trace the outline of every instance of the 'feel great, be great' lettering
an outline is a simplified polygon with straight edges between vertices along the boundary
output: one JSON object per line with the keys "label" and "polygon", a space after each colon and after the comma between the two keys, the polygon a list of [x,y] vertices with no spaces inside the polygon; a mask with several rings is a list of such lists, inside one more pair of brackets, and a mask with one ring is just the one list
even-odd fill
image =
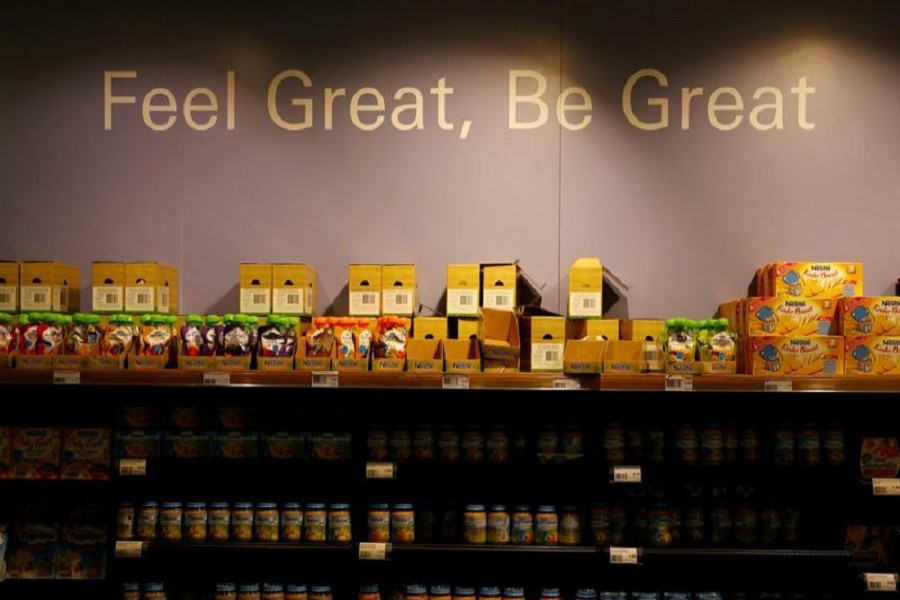
{"label": "'feel great, be great' lettering", "polygon": [[[443,76],[424,89],[406,85],[390,91],[368,86],[349,90],[345,87],[318,87],[305,71],[290,69],[281,71],[270,80],[266,92],[266,111],[273,126],[292,133],[318,128],[331,132],[339,120],[364,133],[388,128],[399,132],[420,131],[432,127],[467,140],[476,123],[467,118],[450,119],[454,89]],[[746,128],[758,131],[785,130],[786,122],[808,132],[817,127],[809,118],[810,97],[817,92],[804,75],[785,88],[764,85],[747,91],[729,85],[712,89],[690,85],[670,86],[669,77],[659,69],[645,68],[628,76],[621,93],[622,113],[627,123],[641,131],[712,129],[725,132]],[[138,119],[150,131],[165,132],[181,126],[199,132],[220,128],[233,132],[237,127],[236,73],[232,70],[226,71],[220,88],[198,86],[177,95],[170,88],[142,86],[138,71],[104,71],[103,88],[103,122],[105,131],[113,131],[117,122]],[[593,101],[584,87],[567,87],[552,98],[548,93],[547,77],[536,70],[508,70],[507,126],[509,130],[536,130],[550,125],[574,132],[588,129],[592,121]]]}

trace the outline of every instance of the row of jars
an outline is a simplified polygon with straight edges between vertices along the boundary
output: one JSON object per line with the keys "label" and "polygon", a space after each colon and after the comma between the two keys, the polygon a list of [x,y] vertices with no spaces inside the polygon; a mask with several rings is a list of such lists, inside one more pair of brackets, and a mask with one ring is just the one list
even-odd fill
{"label": "row of jars", "polygon": [[[333,600],[333,592],[330,585],[314,585],[308,586],[303,583],[240,583],[220,582],[215,585],[215,600]],[[167,595],[164,583],[154,582],[140,584],[136,582],[124,582],[121,587],[120,600],[167,600]]]}
{"label": "row of jars", "polygon": [[[540,600],[562,600],[563,596],[560,589],[556,587],[540,587],[538,594],[526,593],[525,587],[517,586],[502,587],[494,586],[483,586],[478,588],[463,586],[455,586],[451,592],[450,586],[438,584],[427,587],[421,584],[407,584],[402,591],[402,600],[525,600],[528,596]],[[723,600],[722,593],[713,591],[696,593],[684,592],[647,592],[599,591],[593,588],[582,587],[575,590],[574,600]],[[360,593],[360,600],[380,600],[380,598],[364,597]]]}
{"label": "row of jars", "polygon": [[237,502],[232,505],[226,502],[189,502],[185,504],[176,501],[159,503],[151,500],[137,505],[127,502],[120,504],[117,513],[117,538],[123,540],[129,539],[204,542],[251,542],[352,542],[351,512],[349,504],[343,503],[285,503],[281,506],[271,502]]}

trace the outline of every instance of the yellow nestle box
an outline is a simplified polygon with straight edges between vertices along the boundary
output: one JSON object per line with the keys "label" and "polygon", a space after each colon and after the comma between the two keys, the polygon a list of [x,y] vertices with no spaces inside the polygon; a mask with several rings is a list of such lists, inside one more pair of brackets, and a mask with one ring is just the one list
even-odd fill
{"label": "yellow nestle box", "polygon": [[180,306],[180,291],[179,272],[178,268],[171,266],[163,266],[165,276],[169,284],[169,314],[179,315]]}
{"label": "yellow nestle box", "polygon": [[92,263],[92,310],[96,313],[115,313],[124,311],[125,297],[126,266],[124,262],[96,261]]}
{"label": "yellow nestle box", "polygon": [[482,347],[481,354],[484,359],[489,360],[506,361],[509,367],[517,366],[520,355],[520,340],[518,324],[518,320],[513,312],[502,309],[481,308],[479,312],[478,329],[478,337]]}
{"label": "yellow nestle box", "polygon": [[308,264],[275,263],[271,265],[272,295],[272,312],[276,314],[310,316],[315,314],[317,297],[317,273],[315,268]]}
{"label": "yellow nestle box", "polygon": [[849,375],[900,375],[900,336],[857,336],[845,338],[845,365],[844,374]]}
{"label": "yellow nestle box", "polygon": [[661,341],[665,339],[665,321],[660,319],[632,319],[620,321],[620,339],[628,341]]}
{"label": "yellow nestle box", "polygon": [[382,315],[413,316],[417,305],[416,284],[416,275],[415,264],[385,264],[382,268]]}
{"label": "yellow nestle box", "polygon": [[447,315],[453,317],[477,317],[479,304],[480,267],[476,264],[450,264],[447,268]]}
{"label": "yellow nestle box", "polygon": [[840,323],[840,331],[842,335],[849,336],[865,335],[888,336],[900,336],[900,297],[854,297],[841,300]]}
{"label": "yellow nestle box", "polygon": [[603,360],[608,341],[588,340],[569,340],[566,344],[563,362],[565,373],[574,374],[598,374],[602,372]]}
{"label": "yellow nestle box", "polygon": [[629,374],[641,373],[641,362],[643,343],[642,341],[620,340],[618,341],[608,341],[603,360],[603,371],[604,375]]}
{"label": "yellow nestle box", "polygon": [[742,335],[758,336],[763,335],[802,336],[831,335],[836,330],[837,301],[829,299],[794,298],[788,297],[752,297],[740,302],[736,322],[729,319],[730,324]]}
{"label": "yellow nestle box", "polygon": [[171,299],[177,284],[177,269],[157,262],[130,262],[125,264],[124,311],[131,313],[169,313],[172,309]]}
{"label": "yellow nestle box", "polygon": [[248,263],[239,264],[239,312],[246,314],[253,314],[260,315],[272,313],[272,296],[273,268],[270,263]]}
{"label": "yellow nestle box", "polygon": [[516,289],[518,268],[516,264],[486,264],[481,266],[482,272],[482,307],[491,309],[512,310],[516,307]]}
{"label": "yellow nestle box", "polygon": [[747,349],[746,364],[751,375],[802,376],[843,375],[844,361],[844,342],[841,336],[813,336],[807,337],[791,336],[745,337]]}
{"label": "yellow nestle box", "polygon": [[77,310],[80,306],[80,267],[52,261],[25,261],[20,264],[20,280],[19,285],[20,297],[19,306],[21,311],[42,311],[67,312]]}
{"label": "yellow nestle box", "polygon": [[382,264],[350,264],[349,269],[348,287],[349,291],[349,315],[354,316],[381,316]]}
{"label": "yellow nestle box", "polygon": [[477,339],[462,339],[460,340],[445,340],[443,345],[444,347],[445,371],[453,373],[476,373],[481,371],[481,355]]}
{"label": "yellow nestle box", "polygon": [[443,346],[443,338],[436,337],[427,339],[409,339],[407,347],[407,370],[410,372],[442,372],[444,351]]}
{"label": "yellow nestle box", "polygon": [[432,339],[448,339],[448,323],[446,318],[442,317],[415,317],[413,321],[413,338],[421,340]]}
{"label": "yellow nestle box", "polygon": [[809,298],[831,298],[863,296],[863,265],[858,263],[786,262],[776,262],[766,268],[766,295],[775,296],[787,296]]}
{"label": "yellow nestle box", "polygon": [[13,313],[19,311],[19,280],[20,266],[18,262],[14,261],[0,261],[0,312]]}
{"label": "yellow nestle box", "polygon": [[477,339],[478,333],[479,319],[457,318],[456,321],[456,327],[457,331],[456,335],[456,339],[462,340],[471,339]]}
{"label": "yellow nestle box", "polygon": [[600,260],[596,258],[579,258],[569,267],[568,296],[568,314],[570,318],[596,318],[602,316],[602,299],[603,269]]}
{"label": "yellow nestle box", "polygon": [[521,318],[521,335],[523,342],[523,370],[533,372],[562,372],[566,337],[566,318],[561,316],[536,316],[526,315]]}
{"label": "yellow nestle box", "polygon": [[603,340],[620,340],[620,321],[617,319],[580,319],[570,321],[571,327],[571,331],[570,338],[582,340],[586,339],[598,341]]}

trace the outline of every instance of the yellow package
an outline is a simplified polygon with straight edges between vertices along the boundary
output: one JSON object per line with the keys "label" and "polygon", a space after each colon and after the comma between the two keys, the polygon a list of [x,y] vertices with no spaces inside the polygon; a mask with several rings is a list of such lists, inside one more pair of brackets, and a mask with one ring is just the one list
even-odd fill
{"label": "yellow package", "polygon": [[747,337],[748,359],[751,374],[756,375],[800,376],[826,376],[843,374],[844,362],[844,351],[843,338],[836,336],[813,336],[809,337],[789,336]]}
{"label": "yellow package", "polygon": [[900,375],[900,336],[857,336],[845,338],[845,375]]}
{"label": "yellow package", "polygon": [[806,298],[831,298],[863,296],[863,267],[861,263],[780,262],[772,264],[768,274],[770,288],[766,295],[777,296],[786,296]]}
{"label": "yellow package", "polygon": [[747,325],[747,334],[753,336],[805,336],[828,335],[832,333],[837,311],[837,303],[830,299],[815,299],[780,297],[751,297],[746,300],[743,318]]}
{"label": "yellow package", "polygon": [[878,336],[900,336],[900,297],[854,297],[841,300],[841,334],[847,336],[871,335]]}

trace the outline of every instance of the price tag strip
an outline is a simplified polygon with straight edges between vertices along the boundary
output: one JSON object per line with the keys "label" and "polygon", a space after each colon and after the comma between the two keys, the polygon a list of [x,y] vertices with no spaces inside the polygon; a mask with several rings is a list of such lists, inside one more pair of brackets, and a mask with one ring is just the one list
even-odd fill
{"label": "price tag strip", "polygon": [[230,373],[224,372],[204,372],[202,378],[202,384],[205,386],[227,386],[231,384],[231,378]]}
{"label": "price tag strip", "polygon": [[118,473],[120,476],[133,477],[142,477],[146,476],[147,468],[147,463],[146,459],[133,459],[126,458],[118,460]]}
{"label": "price tag strip", "polygon": [[80,384],[80,371],[53,371],[53,384],[74,385]]}
{"label": "price tag strip", "polygon": [[558,378],[553,381],[552,388],[555,389],[572,389],[574,390],[581,389],[581,384],[577,379],[565,378]]}
{"label": "price tag strip", "polygon": [[864,577],[867,591],[882,592],[897,592],[897,587],[898,575],[894,573],[864,573]]}
{"label": "price tag strip", "polygon": [[366,479],[392,479],[396,478],[396,467],[395,463],[374,462],[368,462],[366,465]]}
{"label": "price tag strip", "polygon": [[443,374],[442,385],[443,389],[469,389],[469,376],[464,374]]}
{"label": "price tag strip", "polygon": [[140,541],[130,541],[118,540],[115,544],[114,556],[118,559],[140,559],[142,555],[144,543]]}
{"label": "price tag strip", "polygon": [[792,387],[792,380],[773,380],[771,379],[764,382],[764,391],[785,392],[791,392],[793,388]]}
{"label": "price tag strip", "polygon": [[872,478],[873,494],[876,496],[900,496],[900,478]]}
{"label": "price tag strip", "polygon": [[633,547],[610,547],[610,563],[614,565],[622,565],[627,564],[634,565],[638,565],[638,549]]}
{"label": "price tag strip", "polygon": [[640,466],[614,466],[612,476],[613,474],[612,481],[615,483],[642,483],[642,471]]}
{"label": "price tag strip", "polygon": [[684,391],[688,392],[693,391],[693,379],[692,375],[667,375],[665,382],[665,391]]}
{"label": "price tag strip", "polygon": [[337,371],[314,371],[311,376],[311,386],[318,388],[335,388],[339,387],[339,375]]}
{"label": "price tag strip", "polygon": [[359,542],[359,560],[379,560],[381,561],[390,559],[391,548],[391,544],[385,543]]}

